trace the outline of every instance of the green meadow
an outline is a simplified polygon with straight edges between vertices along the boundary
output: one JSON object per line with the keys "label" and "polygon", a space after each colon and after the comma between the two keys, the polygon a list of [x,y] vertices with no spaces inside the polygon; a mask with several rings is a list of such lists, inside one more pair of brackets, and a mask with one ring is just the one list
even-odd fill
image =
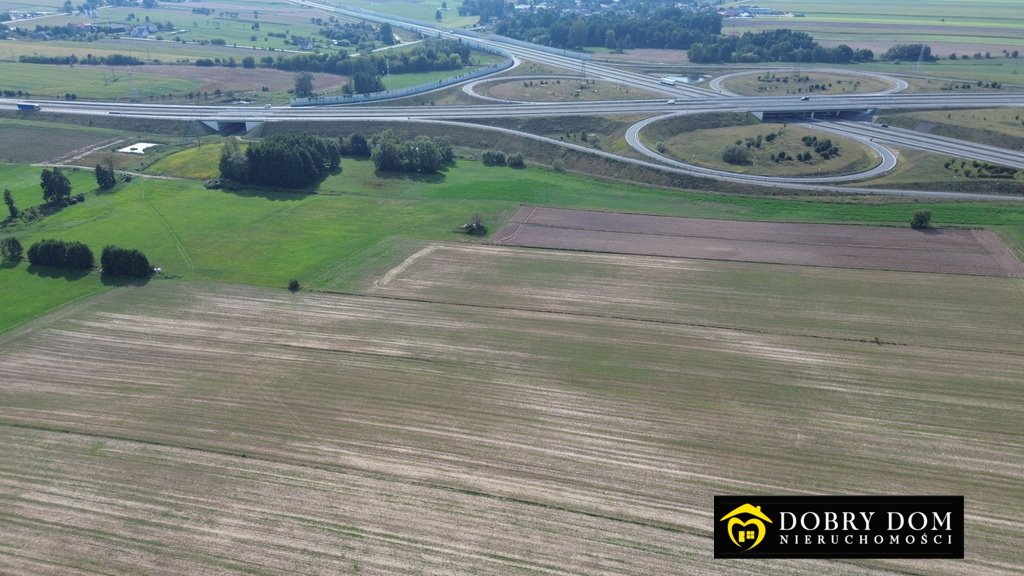
{"label": "green meadow", "polygon": [[[97,255],[109,243],[142,250],[165,274],[152,281],[204,279],[282,288],[293,277],[309,288],[353,289],[367,272],[388,268],[428,241],[487,242],[455,233],[454,228],[479,212],[493,233],[522,204],[732,219],[905,225],[914,211],[929,208],[939,226],[981,226],[994,228],[1016,243],[1018,252],[1024,244],[1024,205],[1017,203],[959,202],[910,202],[903,200],[800,199],[732,196],[639,187],[531,168],[523,170],[487,167],[477,162],[461,160],[443,175],[407,176],[376,174],[372,162],[344,159],[342,173],[330,176],[315,190],[304,192],[249,190],[235,192],[205,189],[199,180],[137,178],[108,192],[98,192],[91,171],[68,172],[75,193],[85,193],[87,200],[29,224],[7,222],[0,233],[16,235],[25,246],[48,237],[86,242]],[[0,331],[104,287],[96,272],[78,278],[50,270],[33,271],[25,263],[0,269],[0,283],[19,294],[18,304],[0,310]],[[204,176],[216,170],[217,146],[204,145],[202,151],[191,148],[164,158],[152,167],[161,174]],[[1,165],[0,183],[11,190],[20,209],[42,202],[38,181],[40,168],[23,165]]]}

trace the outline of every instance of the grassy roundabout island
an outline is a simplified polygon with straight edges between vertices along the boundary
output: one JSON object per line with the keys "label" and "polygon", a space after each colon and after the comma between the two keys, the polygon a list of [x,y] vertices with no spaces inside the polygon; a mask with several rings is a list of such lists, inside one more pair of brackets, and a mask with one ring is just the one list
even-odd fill
{"label": "grassy roundabout island", "polygon": [[883,79],[869,76],[827,72],[765,71],[734,76],[722,81],[721,87],[736,94],[747,96],[775,96],[812,94],[817,95],[840,95],[874,93],[893,88],[893,84]]}
{"label": "grassy roundabout island", "polygon": [[[871,169],[879,163],[879,157],[874,152],[854,140],[800,126],[775,123],[711,127],[665,134],[647,143],[663,154],[680,161],[715,169],[745,174],[772,176],[831,176],[853,174]],[[745,155],[746,160],[733,158],[732,162],[726,161],[726,149],[742,149],[741,157]],[[653,136],[645,135],[647,141]]]}
{"label": "grassy roundabout island", "polygon": [[596,80],[583,80],[576,78],[533,78],[483,84],[476,89],[482,94],[495,98],[517,101],[552,102],[623,100],[661,98],[663,95],[611,82]]}

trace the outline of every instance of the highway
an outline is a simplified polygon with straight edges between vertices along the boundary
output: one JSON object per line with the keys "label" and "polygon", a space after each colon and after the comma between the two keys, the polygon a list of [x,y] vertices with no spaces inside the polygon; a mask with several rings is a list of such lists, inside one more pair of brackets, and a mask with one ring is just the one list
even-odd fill
{"label": "highway", "polygon": [[[42,113],[56,113],[220,122],[346,121],[447,121],[515,117],[599,116],[655,115],[631,127],[625,138],[632,147],[658,163],[639,161],[557,141],[551,143],[658,169],[737,182],[765,184],[788,188],[864,192],[858,189],[844,189],[833,184],[877,176],[893,168],[897,159],[888,146],[905,146],[1024,169],[1024,155],[1018,152],[905,130],[884,128],[861,122],[838,121],[838,113],[886,110],[919,110],[961,108],[1024,107],[1024,93],[896,93],[906,88],[906,82],[889,79],[893,86],[881,93],[848,95],[747,97],[730,94],[721,87],[722,76],[712,81],[710,89],[683,85],[667,86],[657,78],[582,60],[578,54],[547,49],[495,36],[472,35],[437,29],[433,25],[360,10],[351,10],[308,0],[289,0],[293,3],[349,18],[383,22],[431,36],[445,37],[488,46],[519,60],[529,60],[640,89],[666,94],[664,99],[585,102],[513,102],[484,97],[485,103],[474,105],[428,106],[395,106],[378,103],[336,106],[281,107],[207,106],[30,100],[42,106]],[[879,154],[880,164],[867,172],[846,176],[777,178],[739,175],[686,164],[663,156],[644,147],[638,136],[643,127],[657,120],[682,114],[731,113],[801,113],[817,128],[858,140]],[[0,99],[0,109],[14,109],[21,100]],[[474,96],[473,86],[485,80],[477,79],[463,89]],[[535,135],[508,130],[517,136],[538,139]],[[977,198],[978,194],[958,196]],[[938,195],[956,197],[956,193]]]}
{"label": "highway", "polygon": [[[793,96],[771,97],[728,97],[713,95],[668,104],[666,100],[604,101],[590,102],[491,103],[476,105],[430,106],[392,106],[377,104],[326,106],[261,108],[237,106],[199,106],[138,103],[134,104],[94,102],[30,100],[42,105],[44,112],[92,115],[118,114],[135,117],[233,121],[315,120],[392,119],[396,117],[430,119],[490,118],[514,116],[568,116],[631,115],[645,113],[685,112],[689,113],[738,112],[814,113],[821,118],[839,111],[898,109],[986,108],[995,107],[1024,107],[1024,93],[941,94],[913,94],[822,96],[805,101]],[[0,99],[0,109],[15,109],[19,99]]]}

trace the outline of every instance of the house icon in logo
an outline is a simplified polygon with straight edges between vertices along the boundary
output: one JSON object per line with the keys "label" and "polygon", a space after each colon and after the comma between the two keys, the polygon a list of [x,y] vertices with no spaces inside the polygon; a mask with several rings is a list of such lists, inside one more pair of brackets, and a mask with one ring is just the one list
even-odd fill
{"label": "house icon in logo", "polygon": [[744,548],[744,551],[751,550],[762,542],[766,532],[764,522],[772,523],[771,519],[761,511],[761,507],[746,503],[736,508],[721,518],[720,522],[728,520],[727,529],[730,539],[737,547]]}

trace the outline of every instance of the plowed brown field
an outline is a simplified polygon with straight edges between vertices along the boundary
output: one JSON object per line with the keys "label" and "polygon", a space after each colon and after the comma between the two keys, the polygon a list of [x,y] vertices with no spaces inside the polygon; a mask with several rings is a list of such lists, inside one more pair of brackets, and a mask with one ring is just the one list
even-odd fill
{"label": "plowed brown field", "polygon": [[[763,265],[697,262],[690,270],[675,260],[478,247],[450,255],[443,247],[422,254],[386,276],[372,296],[298,294],[237,286],[155,281],[146,287],[111,290],[0,337],[0,573],[307,574],[844,574],[1009,574],[1016,570],[1024,525],[1017,511],[1024,457],[1019,415],[1023,407],[1019,280],[938,275],[935,308],[943,309],[969,289],[989,294],[968,304],[944,335],[929,329],[937,319],[916,319],[923,335],[892,344],[866,342],[857,327],[876,323],[840,297],[806,313],[804,322],[776,328],[734,326],[728,310],[745,302],[782,317],[805,304],[782,284],[766,282],[748,296],[722,285],[736,300],[702,312],[685,282],[716,272],[765,280]],[[716,493],[964,493],[967,497],[967,555],[965,561],[778,561],[754,563],[711,560],[711,501]],[[860,276],[866,301],[885,301],[880,286],[917,275],[852,270],[843,283],[854,293]],[[589,286],[577,282],[616,269],[619,275]],[[641,304],[626,302],[630,286]],[[889,300],[896,310],[904,291]]]}
{"label": "plowed brown field", "polygon": [[678,257],[868,269],[943,273],[1024,278],[1024,265],[992,232],[977,230],[934,230],[920,231],[904,228],[712,220],[570,210],[526,206],[520,209],[497,235],[495,242],[504,245]]}

